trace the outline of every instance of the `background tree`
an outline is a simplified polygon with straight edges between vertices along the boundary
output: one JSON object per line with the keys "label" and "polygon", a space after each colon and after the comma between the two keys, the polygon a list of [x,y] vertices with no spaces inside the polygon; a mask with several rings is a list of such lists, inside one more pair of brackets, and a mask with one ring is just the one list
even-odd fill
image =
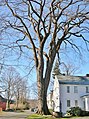
{"label": "background tree", "polygon": [[12,99],[16,101],[16,108],[20,108],[17,106],[20,104],[25,104],[28,97],[27,96],[28,91],[27,93],[28,83],[26,77],[25,79],[21,78],[20,74],[18,73],[14,67],[8,67],[10,68],[6,68],[3,72],[1,76],[0,85],[1,89],[1,93],[5,94],[5,96],[4,96],[7,100],[7,108],[10,109],[10,104]]}
{"label": "background tree", "polygon": [[79,72],[79,67],[74,65],[74,64],[70,62],[68,63],[62,63],[61,66],[62,64],[61,69],[62,73],[66,75],[73,75]]}
{"label": "background tree", "polygon": [[14,92],[15,96],[14,94],[16,101],[16,107],[18,110],[19,106],[18,108],[20,101],[20,91],[22,87],[21,88],[22,79],[19,77],[18,76],[16,83],[16,85],[14,87]]}
{"label": "background tree", "polygon": [[[49,87],[50,78],[53,65],[56,55],[60,50],[63,45],[69,45],[69,44],[79,52],[81,52],[78,46],[77,45],[76,41],[80,41],[78,40],[84,41],[87,48],[88,50],[88,46],[87,43],[89,42],[86,38],[86,32],[89,32],[89,26],[88,28],[89,18],[89,6],[88,2],[79,0],[40,0],[37,1],[33,0],[20,0],[22,1],[16,0],[18,1],[14,0],[13,1],[9,0],[5,0],[5,2],[1,2],[3,0],[0,0],[0,3],[2,6],[0,9],[4,9],[2,13],[0,13],[1,17],[2,23],[0,27],[3,32],[1,35],[2,37],[1,41],[2,47],[3,48],[8,49],[14,49],[12,53],[13,54],[15,54],[14,51],[20,49],[20,56],[22,55],[21,54],[26,52],[26,54],[34,59],[36,70],[37,76],[38,96],[39,105],[38,106],[38,112],[42,114],[49,114],[48,108],[47,105],[47,98],[46,100],[48,85]],[[6,35],[3,33],[8,33],[8,35],[4,36]],[[18,38],[19,35],[19,40]],[[8,39],[9,36],[9,41]]]}
{"label": "background tree", "polygon": [[31,95],[34,95],[29,98],[33,98],[38,99],[38,93],[37,86],[37,82],[34,83],[32,83],[32,85],[30,87],[31,91],[30,89],[31,93],[30,91]]}
{"label": "background tree", "polygon": [[57,59],[56,61],[53,69],[53,73],[52,74],[54,79],[55,75],[60,75],[61,74],[60,70],[59,66],[60,68],[60,65]]}
{"label": "background tree", "polygon": [[27,96],[28,91],[27,93],[28,85],[28,83],[26,79],[25,80],[23,79],[19,76],[16,80],[16,85],[14,87],[14,94],[16,101],[16,109],[20,108],[19,107],[19,103],[20,104],[24,105],[27,101],[28,97]]}
{"label": "background tree", "polygon": [[10,109],[11,98],[12,100],[14,96],[14,87],[16,84],[17,83],[16,80],[18,76],[19,75],[13,67],[10,67],[6,70],[5,71],[3,74],[2,72],[1,83],[2,90],[5,90],[5,96],[7,99],[7,108]]}

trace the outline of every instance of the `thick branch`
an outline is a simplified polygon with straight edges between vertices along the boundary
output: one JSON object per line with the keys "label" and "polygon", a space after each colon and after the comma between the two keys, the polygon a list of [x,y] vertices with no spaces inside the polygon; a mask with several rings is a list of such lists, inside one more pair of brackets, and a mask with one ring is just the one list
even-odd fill
{"label": "thick branch", "polygon": [[[11,12],[12,12],[13,16],[20,20],[20,21],[23,25],[26,30],[27,34],[24,35],[27,35],[30,40],[31,43],[33,48],[35,61],[36,65],[37,68],[38,64],[38,61],[36,52],[35,45],[32,38],[26,25],[20,16],[14,13],[13,9],[9,6],[8,2],[6,0],[6,3]],[[17,30],[18,30],[18,29],[17,28]]]}

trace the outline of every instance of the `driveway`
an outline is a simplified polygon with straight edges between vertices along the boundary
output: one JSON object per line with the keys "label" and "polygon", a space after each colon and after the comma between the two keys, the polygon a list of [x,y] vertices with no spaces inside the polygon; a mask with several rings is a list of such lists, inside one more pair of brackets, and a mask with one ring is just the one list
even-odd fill
{"label": "driveway", "polygon": [[28,110],[26,110],[26,111],[18,113],[19,112],[4,112],[0,113],[0,119],[27,119],[25,118],[31,114],[33,113]]}

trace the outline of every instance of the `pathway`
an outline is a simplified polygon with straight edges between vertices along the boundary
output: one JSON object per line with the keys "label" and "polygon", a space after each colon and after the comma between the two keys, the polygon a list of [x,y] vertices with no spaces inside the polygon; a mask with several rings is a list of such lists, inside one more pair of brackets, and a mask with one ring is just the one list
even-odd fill
{"label": "pathway", "polygon": [[21,113],[15,112],[4,112],[0,113],[0,119],[27,119],[25,118],[31,114],[33,113],[28,110],[27,112],[27,110],[24,112],[19,112]]}

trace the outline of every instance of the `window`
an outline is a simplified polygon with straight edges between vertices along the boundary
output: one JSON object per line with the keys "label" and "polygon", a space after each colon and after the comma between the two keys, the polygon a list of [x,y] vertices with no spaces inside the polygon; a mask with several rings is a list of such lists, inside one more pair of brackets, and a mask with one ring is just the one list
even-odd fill
{"label": "window", "polygon": [[67,93],[70,93],[70,86],[67,86]]}
{"label": "window", "polygon": [[74,86],[74,93],[78,93],[78,87],[76,86]]}
{"label": "window", "polygon": [[79,106],[78,105],[78,100],[75,100],[75,107]]}
{"label": "window", "polygon": [[67,107],[70,107],[70,100],[67,100]]}
{"label": "window", "polygon": [[89,87],[87,85],[86,88],[86,93],[89,93]]}

